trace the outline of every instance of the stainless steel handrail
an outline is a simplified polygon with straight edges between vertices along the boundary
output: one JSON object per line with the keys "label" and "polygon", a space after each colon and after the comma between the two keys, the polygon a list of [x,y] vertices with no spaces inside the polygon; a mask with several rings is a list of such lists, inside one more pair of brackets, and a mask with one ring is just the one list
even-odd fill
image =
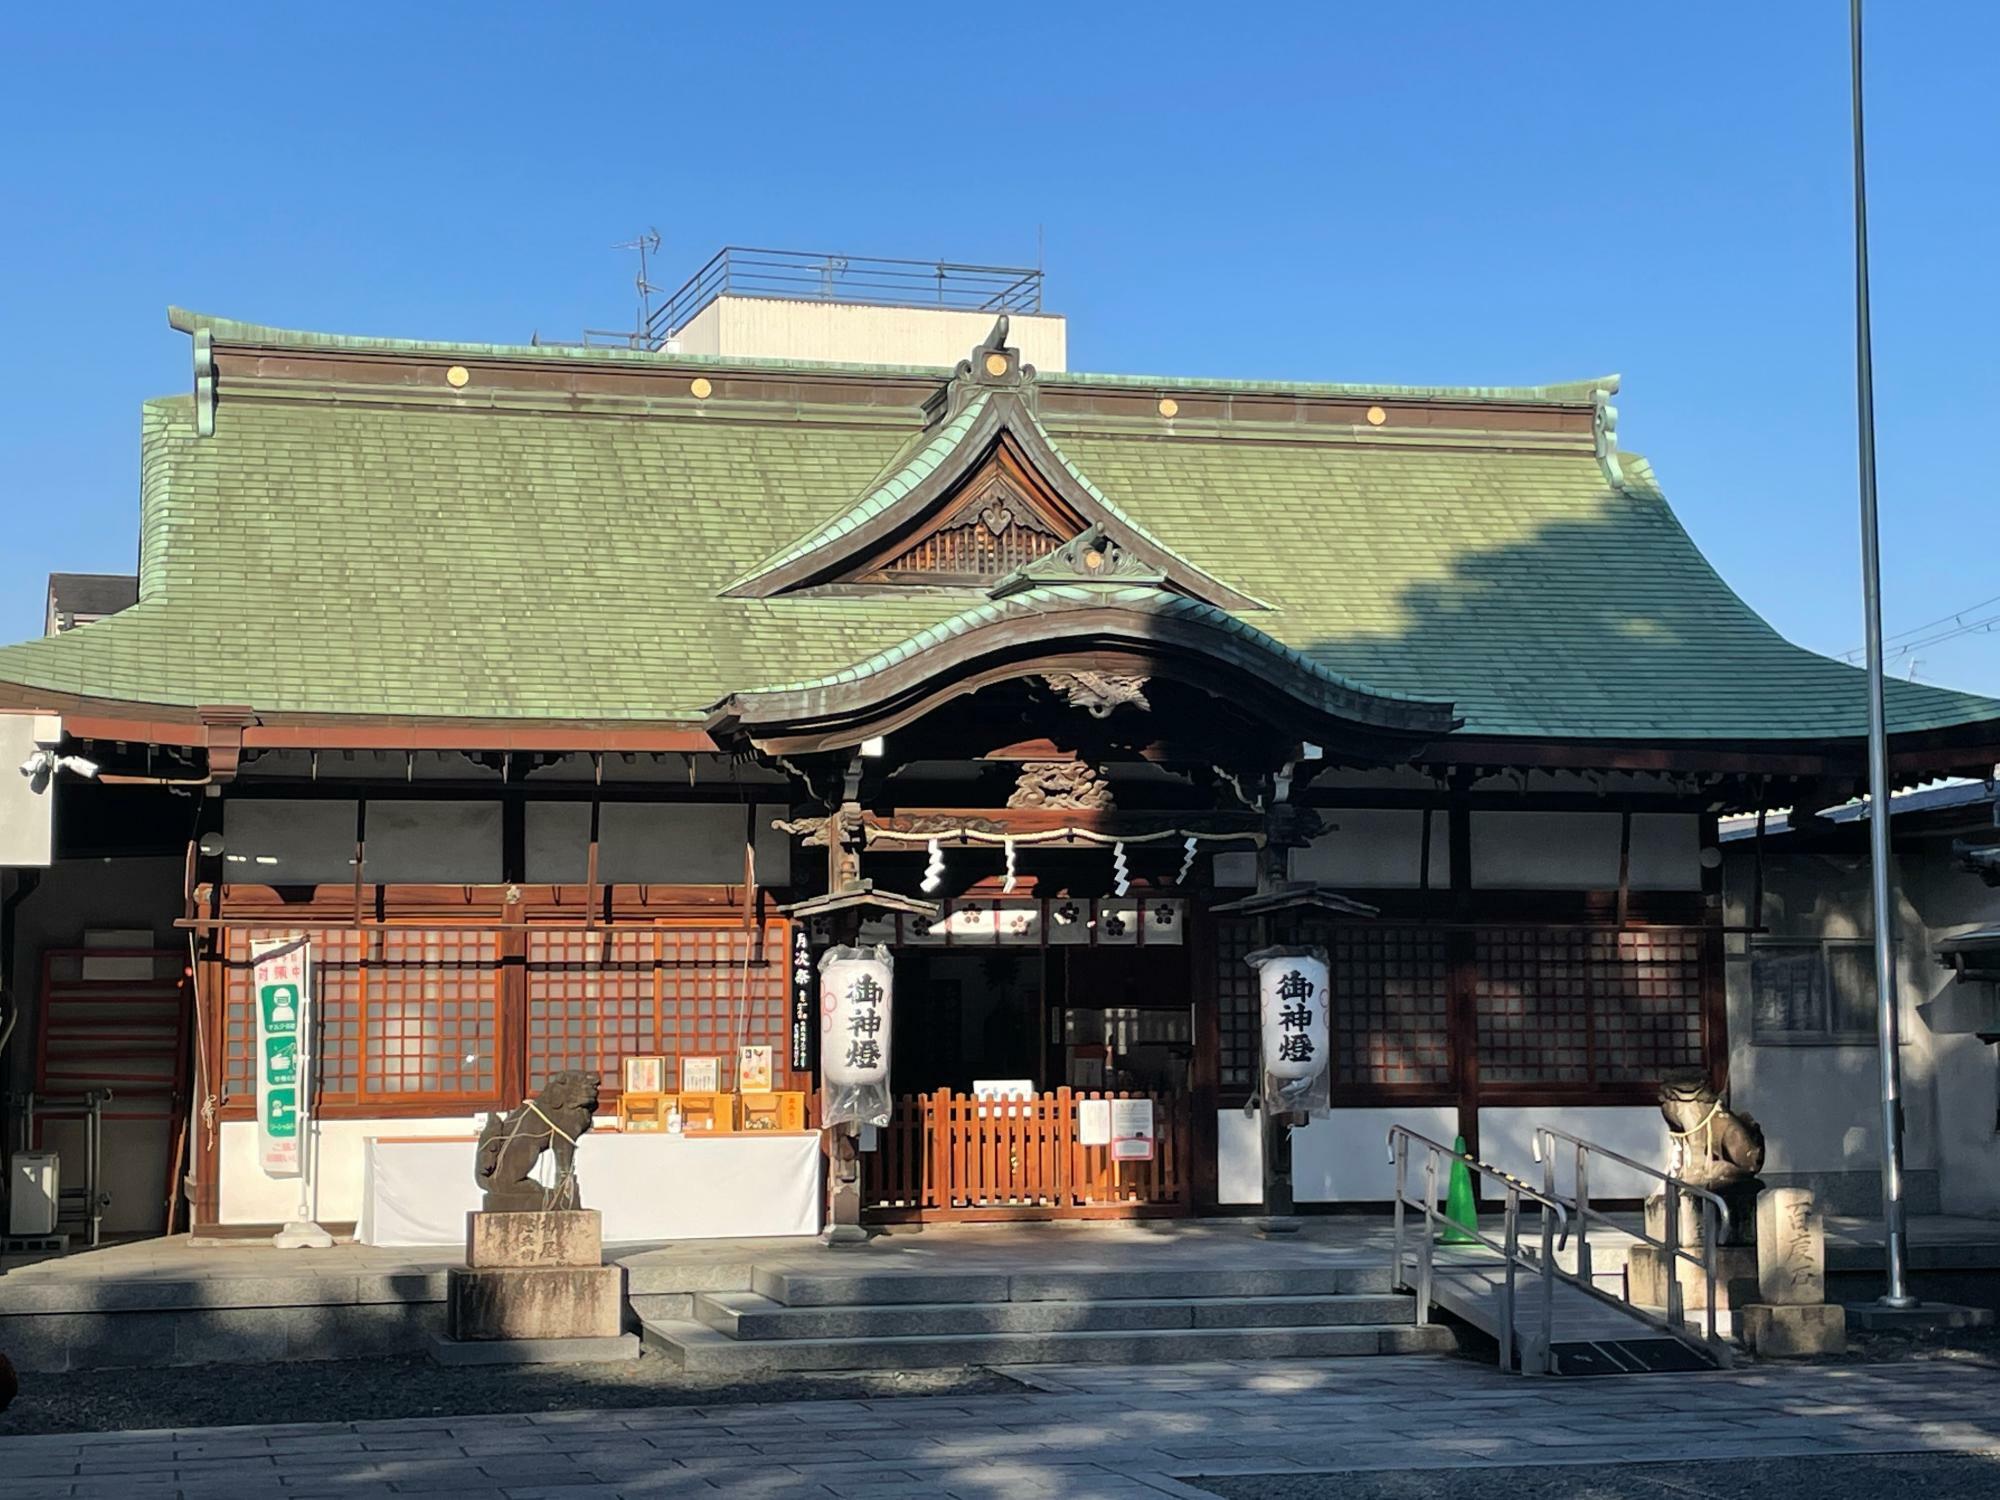
{"label": "stainless steel handrail", "polygon": [[[1718,1337],[1717,1258],[1731,1222],[1730,1209],[1721,1197],[1649,1164],[1550,1126],[1537,1126],[1533,1138],[1534,1155],[1544,1172],[1544,1192],[1560,1201],[1556,1180],[1556,1145],[1563,1142],[1574,1149],[1574,1195],[1571,1204],[1578,1218],[1576,1284],[1591,1294],[1626,1309],[1685,1343],[1695,1343],[1687,1329],[1683,1290],[1679,1277],[1679,1263],[1684,1260],[1702,1268],[1706,1293],[1705,1344],[1699,1347],[1726,1368],[1733,1362],[1729,1342]],[[1623,1298],[1614,1298],[1594,1287],[1588,1229],[1594,1220],[1628,1234],[1632,1231],[1589,1203],[1589,1160],[1598,1156],[1664,1184],[1664,1237],[1654,1238],[1641,1222],[1636,1238],[1666,1253],[1666,1310],[1662,1317]],[[1680,1220],[1682,1197],[1693,1197],[1700,1205],[1703,1226],[1701,1252],[1698,1256],[1681,1245]]]}
{"label": "stainless steel handrail", "polygon": [[[1443,1224],[1470,1235],[1476,1243],[1502,1256],[1504,1265],[1498,1335],[1500,1367],[1511,1370],[1515,1357],[1516,1273],[1521,1266],[1539,1272],[1542,1284],[1540,1341],[1531,1354],[1523,1352],[1523,1373],[1548,1373],[1553,1336],[1555,1252],[1568,1242],[1568,1212],[1562,1203],[1501,1169],[1398,1124],[1387,1134],[1388,1155],[1396,1170],[1391,1288],[1409,1288],[1404,1278],[1406,1206],[1423,1210],[1425,1227],[1417,1252],[1416,1315],[1418,1324],[1427,1324],[1435,1286],[1432,1225]],[[1439,1165],[1446,1159],[1463,1162],[1469,1170],[1498,1184],[1505,1192],[1502,1240],[1495,1242],[1473,1225],[1460,1225],[1437,1209]],[[1536,1204],[1540,1214],[1540,1262],[1520,1248],[1519,1222],[1522,1200]],[[1412,1143],[1425,1149],[1424,1199],[1419,1203],[1408,1198],[1408,1155]]]}

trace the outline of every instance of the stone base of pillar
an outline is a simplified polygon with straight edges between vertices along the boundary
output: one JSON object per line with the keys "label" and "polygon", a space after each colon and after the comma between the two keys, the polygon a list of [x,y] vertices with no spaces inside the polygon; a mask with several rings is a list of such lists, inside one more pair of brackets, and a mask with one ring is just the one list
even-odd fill
{"label": "stone base of pillar", "polygon": [[1770,1358],[1802,1357],[1839,1354],[1846,1350],[1846,1309],[1836,1303],[1779,1305],[1752,1303],[1739,1309],[1738,1327],[1745,1344],[1759,1356]]}
{"label": "stone base of pillar", "polygon": [[[1756,1301],[1760,1298],[1758,1257],[1755,1247],[1730,1246],[1718,1248],[1716,1255],[1718,1316]],[[1629,1300],[1641,1306],[1663,1308],[1667,1305],[1668,1254],[1664,1250],[1648,1245],[1632,1246],[1627,1257]],[[1675,1269],[1681,1286],[1684,1309],[1690,1319],[1700,1318],[1707,1306],[1707,1274],[1701,1266],[1681,1259]]]}

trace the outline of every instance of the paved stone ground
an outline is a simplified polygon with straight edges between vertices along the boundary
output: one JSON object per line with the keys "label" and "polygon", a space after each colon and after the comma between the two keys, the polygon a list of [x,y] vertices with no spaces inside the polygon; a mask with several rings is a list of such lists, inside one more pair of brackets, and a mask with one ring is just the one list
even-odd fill
{"label": "paved stone ground", "polygon": [[258,1419],[269,1423],[320,1422],[354,1423],[389,1418],[478,1416],[509,1413],[731,1405],[1018,1392],[1021,1384],[992,1369],[964,1368],[907,1371],[779,1372],[753,1376],[686,1372],[670,1359],[647,1350],[639,1359],[620,1363],[442,1367],[427,1356],[386,1359],[108,1369],[22,1375],[22,1391],[0,1418],[0,1445],[15,1435],[216,1427]]}
{"label": "paved stone ground", "polygon": [[2000,1490],[2000,1454],[1903,1455],[1851,1455],[1684,1464],[1391,1471],[1204,1480],[1201,1484],[1225,1500],[1767,1500],[1775,1494],[1810,1495],[1816,1500],[1987,1500]]}
{"label": "paved stone ground", "polygon": [[[1395,1496],[1390,1470],[1437,1470],[1434,1486],[1402,1494],[1450,1495],[1481,1471],[1550,1469],[1635,1480],[1663,1472],[1602,1466],[1876,1454],[1968,1454],[2000,1450],[2000,1373],[1944,1363],[1798,1367],[1585,1381],[1525,1380],[1449,1358],[1150,1367],[1043,1367],[1013,1370],[1033,1387],[1016,1394],[594,1412],[0,1439],[0,1499],[212,1500],[448,1494],[509,1500],[642,1500],[679,1496],[948,1497],[976,1500],[1213,1495],[1200,1477],[1366,1472],[1347,1486],[1238,1491],[1248,1496]],[[1561,1489],[1508,1488],[1507,1495],[1659,1495],[1566,1482]],[[1924,1484],[1930,1500],[1952,1492]]]}

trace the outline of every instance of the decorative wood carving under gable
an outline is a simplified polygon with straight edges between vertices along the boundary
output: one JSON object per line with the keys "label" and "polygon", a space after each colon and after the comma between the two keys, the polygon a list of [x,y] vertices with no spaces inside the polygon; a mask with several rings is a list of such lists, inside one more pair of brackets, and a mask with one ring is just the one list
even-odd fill
{"label": "decorative wood carving under gable", "polygon": [[850,583],[988,583],[1051,553],[1085,528],[1086,522],[1047,489],[1009,439],[1003,436],[950,500],[940,507],[930,524],[902,538],[846,578]]}

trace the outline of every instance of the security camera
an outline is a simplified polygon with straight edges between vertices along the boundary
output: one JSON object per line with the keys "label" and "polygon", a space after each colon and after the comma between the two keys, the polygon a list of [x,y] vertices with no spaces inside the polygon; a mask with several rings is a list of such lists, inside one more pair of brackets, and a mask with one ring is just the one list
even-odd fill
{"label": "security camera", "polygon": [[19,768],[21,774],[29,780],[31,791],[39,795],[46,790],[52,777],[56,757],[53,751],[42,749],[33,753],[22,762]]}
{"label": "security camera", "polygon": [[64,769],[87,779],[96,779],[101,769],[98,763],[81,756],[59,754],[53,749],[43,748],[34,752],[19,765],[19,772],[30,780],[32,789],[37,792],[45,790],[57,769]]}

